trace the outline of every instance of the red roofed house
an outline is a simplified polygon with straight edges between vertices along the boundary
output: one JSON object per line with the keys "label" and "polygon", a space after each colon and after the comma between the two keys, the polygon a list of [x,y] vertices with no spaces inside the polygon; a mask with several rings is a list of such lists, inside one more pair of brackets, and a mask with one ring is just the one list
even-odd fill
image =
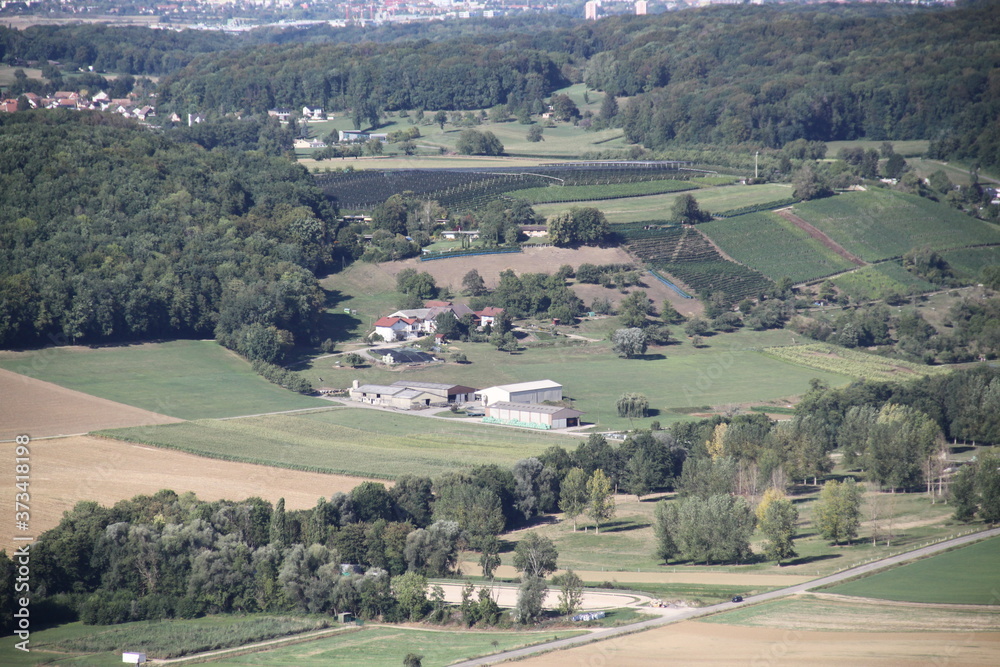
{"label": "red roofed house", "polygon": [[374,323],[375,333],[381,336],[386,341],[390,341],[405,340],[409,338],[419,337],[420,331],[421,320],[417,318],[394,317],[390,316],[381,318]]}
{"label": "red roofed house", "polygon": [[0,112],[8,112],[12,113],[17,111],[18,104],[16,99],[8,99],[0,101]]}
{"label": "red roofed house", "polygon": [[486,326],[487,324],[491,325],[495,323],[495,318],[504,312],[504,308],[492,307],[487,307],[480,311],[476,311],[475,314],[480,320],[480,326]]}

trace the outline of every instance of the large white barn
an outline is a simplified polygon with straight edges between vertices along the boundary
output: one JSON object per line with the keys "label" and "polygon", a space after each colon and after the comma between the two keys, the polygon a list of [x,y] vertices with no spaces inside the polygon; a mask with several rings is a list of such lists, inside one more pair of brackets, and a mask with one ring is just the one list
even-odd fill
{"label": "large white barn", "polygon": [[480,390],[475,394],[485,407],[498,402],[533,404],[542,403],[546,401],[558,402],[562,400],[562,385],[548,379],[535,381],[495,386]]}

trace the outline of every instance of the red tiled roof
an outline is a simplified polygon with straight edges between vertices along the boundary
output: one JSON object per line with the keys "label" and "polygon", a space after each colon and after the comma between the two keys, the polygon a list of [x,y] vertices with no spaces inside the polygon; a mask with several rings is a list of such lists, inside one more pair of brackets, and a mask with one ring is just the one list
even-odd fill
{"label": "red tiled roof", "polygon": [[479,311],[477,310],[475,314],[481,317],[494,317],[504,312],[504,308],[494,307],[487,307]]}
{"label": "red tiled roof", "polygon": [[389,316],[381,318],[374,323],[374,326],[379,327],[391,327],[399,322],[403,322],[407,324],[412,324],[419,321],[415,318],[387,317]]}

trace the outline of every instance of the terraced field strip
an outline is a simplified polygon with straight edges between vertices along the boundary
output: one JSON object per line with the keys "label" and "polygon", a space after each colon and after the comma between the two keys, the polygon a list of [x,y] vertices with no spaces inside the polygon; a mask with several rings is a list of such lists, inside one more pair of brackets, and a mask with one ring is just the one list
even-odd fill
{"label": "terraced field strip", "polygon": [[822,343],[804,345],[766,348],[763,354],[799,365],[826,371],[839,373],[857,378],[886,381],[917,378],[923,375],[935,375],[950,372],[947,368],[917,364],[901,360],[891,359]]}
{"label": "terraced field strip", "polygon": [[783,218],[801,229],[826,247],[845,259],[858,266],[863,266],[867,263],[860,258],[849,252],[817,228],[793,213],[790,209],[782,209],[775,212]]}

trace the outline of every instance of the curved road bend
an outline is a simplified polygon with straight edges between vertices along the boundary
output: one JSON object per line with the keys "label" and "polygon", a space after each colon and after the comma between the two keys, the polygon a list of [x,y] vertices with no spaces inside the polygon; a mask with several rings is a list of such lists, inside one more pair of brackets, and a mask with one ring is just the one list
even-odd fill
{"label": "curved road bend", "polygon": [[[601,630],[571,638],[549,642],[453,664],[452,667],[481,667],[527,657],[536,653],[552,651],[590,643],[715,613],[733,609],[733,604],[728,602],[700,608],[677,610],[650,609],[649,612],[665,612],[662,617],[623,626]],[[744,603],[756,603],[800,593],[867,573],[986,538],[1000,536],[1000,527],[942,542],[852,568],[838,573],[793,586],[745,598]]]}

